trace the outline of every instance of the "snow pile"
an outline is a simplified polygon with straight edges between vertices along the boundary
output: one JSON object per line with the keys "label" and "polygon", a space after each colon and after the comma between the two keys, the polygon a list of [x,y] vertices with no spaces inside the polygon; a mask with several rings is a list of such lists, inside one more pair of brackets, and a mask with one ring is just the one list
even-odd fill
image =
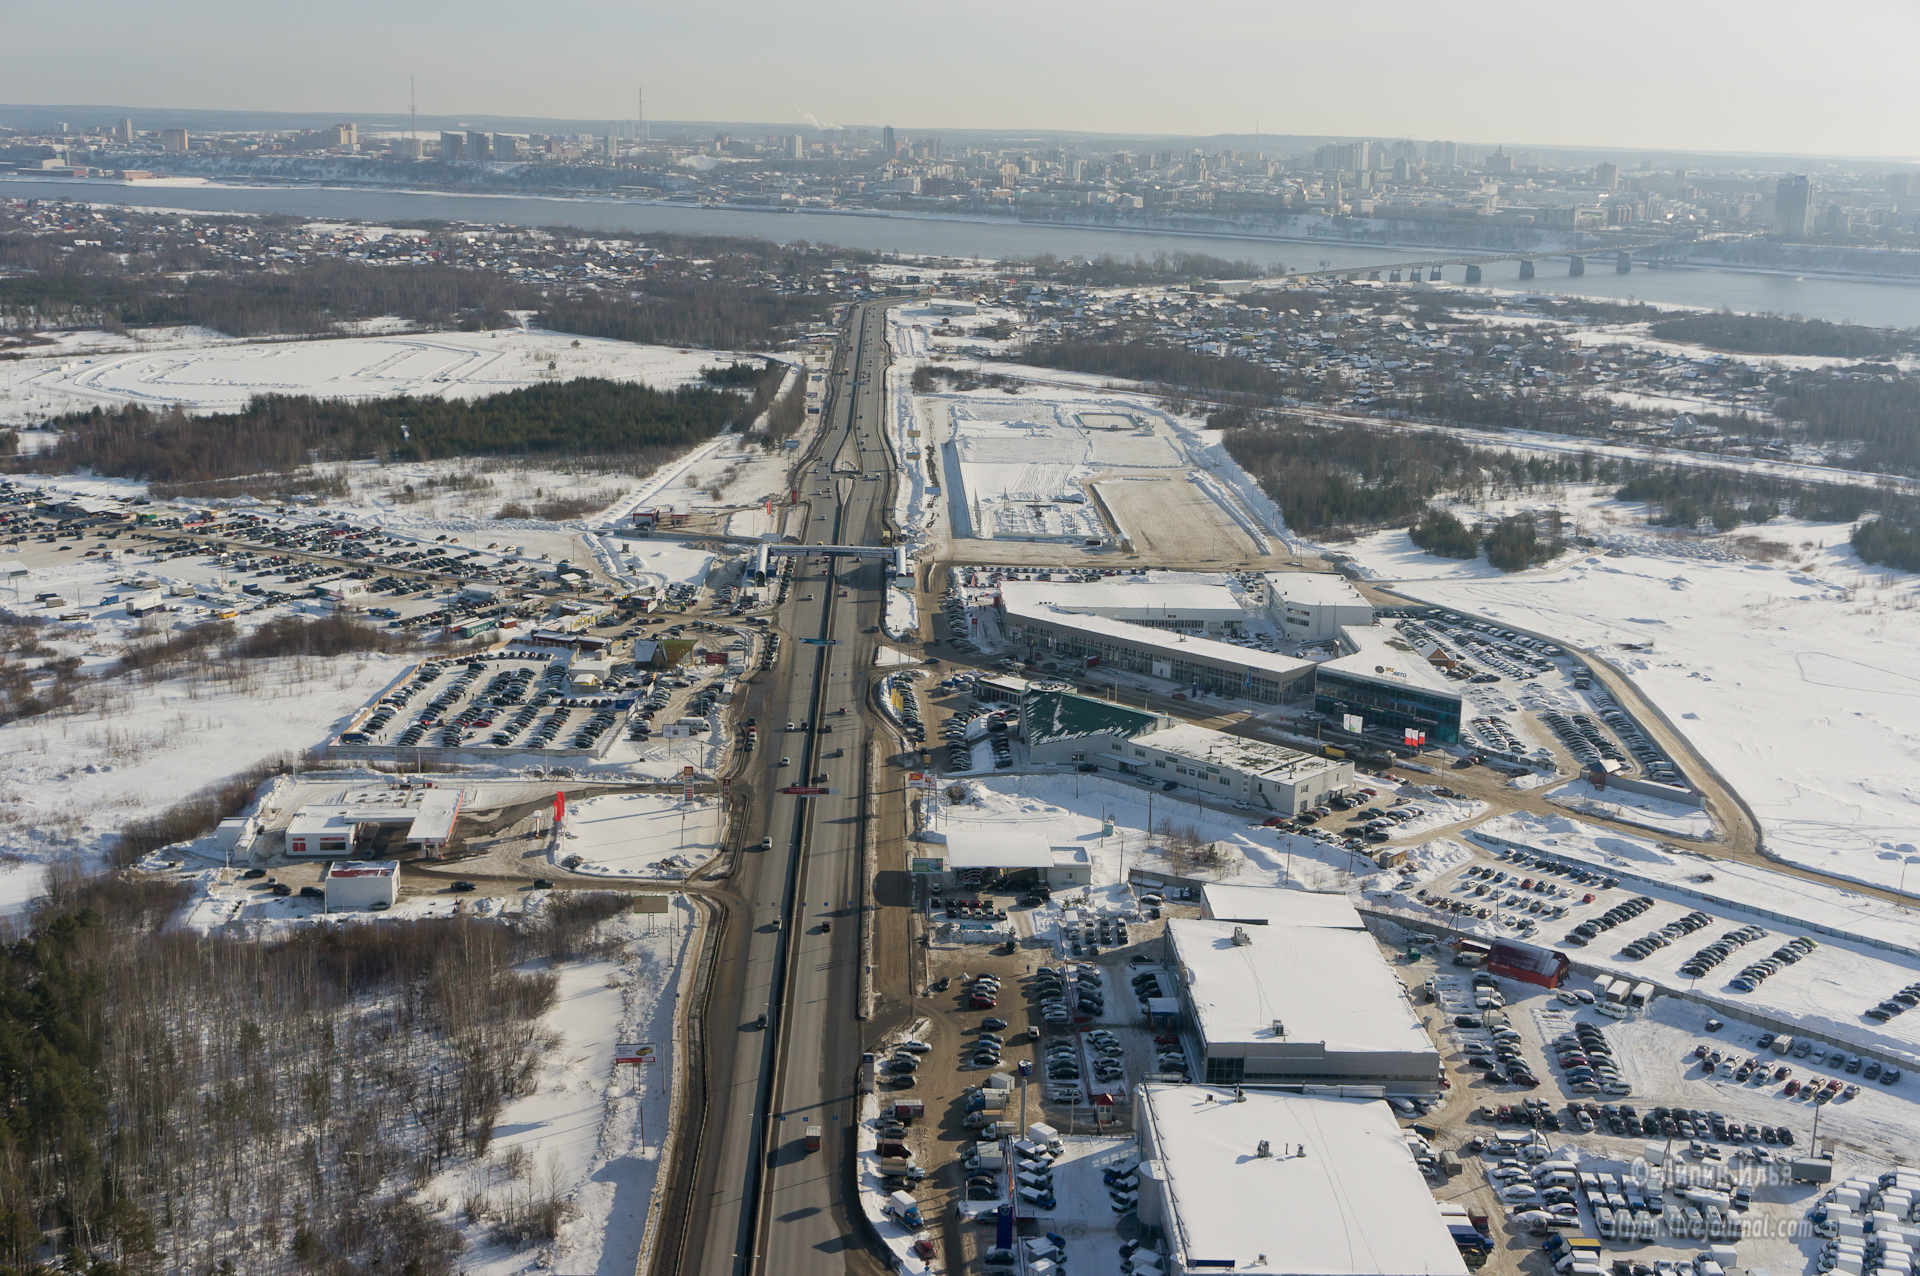
{"label": "snow pile", "polygon": [[1705,810],[1612,787],[1598,790],[1581,778],[1554,792],[1547,800],[1579,813],[1635,825],[1674,836],[1704,841],[1713,835],[1713,822]]}

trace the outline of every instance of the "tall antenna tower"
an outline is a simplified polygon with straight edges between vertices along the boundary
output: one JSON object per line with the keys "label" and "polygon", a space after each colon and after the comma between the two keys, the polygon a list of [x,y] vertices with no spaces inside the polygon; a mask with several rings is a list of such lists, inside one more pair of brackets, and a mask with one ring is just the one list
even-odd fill
{"label": "tall antenna tower", "polygon": [[642,85],[636,88],[636,141],[646,138],[644,108],[644,86]]}

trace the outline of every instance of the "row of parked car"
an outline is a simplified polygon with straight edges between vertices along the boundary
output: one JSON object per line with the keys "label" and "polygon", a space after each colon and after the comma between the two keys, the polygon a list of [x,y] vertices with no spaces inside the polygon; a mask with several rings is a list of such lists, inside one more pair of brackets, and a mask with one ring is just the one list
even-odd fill
{"label": "row of parked car", "polygon": [[1768,956],[1742,969],[1739,975],[1730,981],[1728,986],[1738,992],[1752,992],[1775,973],[1789,965],[1796,964],[1819,946],[1810,936],[1797,936],[1787,941]]}
{"label": "row of parked car", "polygon": [[1654,746],[1633,720],[1609,698],[1600,693],[1594,693],[1602,718],[1639,762],[1648,777],[1661,783],[1680,784],[1683,778],[1677,768],[1661,750]]}
{"label": "row of parked car", "polygon": [[943,600],[942,607],[947,625],[948,643],[963,652],[977,652],[979,647],[969,636],[970,627],[965,596],[956,590],[948,593]]}
{"label": "row of parked car", "polygon": [[1750,925],[1727,932],[1718,940],[1700,949],[1681,965],[1680,972],[1692,978],[1698,978],[1705,975],[1728,958],[1739,947],[1766,938],[1768,933],[1765,929],[1756,925]]}
{"label": "row of parked car", "polygon": [[1661,948],[1671,946],[1675,940],[1711,925],[1714,919],[1710,914],[1696,910],[1646,935],[1623,946],[1619,955],[1630,960],[1640,960]]}
{"label": "row of parked car", "polygon": [[1540,719],[1559,738],[1576,760],[1589,767],[1598,766],[1603,760],[1625,765],[1626,756],[1586,713],[1564,714],[1557,710],[1545,710],[1539,714]]}
{"label": "row of parked car", "polygon": [[1065,1027],[1070,1025],[1075,1015],[1096,1016],[1103,1012],[1105,1005],[1100,973],[1097,967],[1085,964],[1077,964],[1064,968],[1041,966],[1032,977],[1030,992],[1037,1002],[1043,1019],[1052,1027]]}
{"label": "row of parked car", "polygon": [[1874,1007],[1865,1012],[1865,1017],[1881,1022],[1885,1022],[1920,1004],[1920,982],[1908,985]]}
{"label": "row of parked car", "polygon": [[1655,901],[1650,897],[1642,895],[1633,897],[1613,906],[1598,916],[1582,922],[1564,936],[1563,942],[1576,946],[1584,946],[1601,933],[1614,928],[1643,913],[1653,906]]}

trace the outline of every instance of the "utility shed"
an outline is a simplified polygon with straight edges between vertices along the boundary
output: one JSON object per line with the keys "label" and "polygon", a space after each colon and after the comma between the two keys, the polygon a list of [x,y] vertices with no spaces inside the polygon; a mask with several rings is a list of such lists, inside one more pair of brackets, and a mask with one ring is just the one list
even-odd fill
{"label": "utility shed", "polygon": [[1465,1276],[1465,1265],[1390,1108],[1383,1101],[1185,1086],[1143,1085],[1137,1092],[1136,1126],[1141,1160],[1139,1222],[1164,1234],[1172,1273],[1247,1269],[1278,1276]]}
{"label": "utility shed", "polygon": [[322,880],[326,906],[329,910],[344,909],[365,909],[390,907],[397,899],[399,865],[398,861],[365,861],[361,862],[337,862],[328,866]]}

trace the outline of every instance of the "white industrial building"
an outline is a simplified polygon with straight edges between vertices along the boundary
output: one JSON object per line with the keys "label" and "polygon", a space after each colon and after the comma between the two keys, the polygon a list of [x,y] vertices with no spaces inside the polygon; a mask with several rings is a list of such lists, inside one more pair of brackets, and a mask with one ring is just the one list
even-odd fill
{"label": "white industrial building", "polygon": [[1286,637],[1297,642],[1323,641],[1335,638],[1343,626],[1365,626],[1373,624],[1373,608],[1346,578],[1330,573],[1304,573],[1272,572],[1263,574],[1268,594],[1267,615]]}
{"label": "white industrial building", "polygon": [[1464,1276],[1466,1266],[1389,1106],[1378,1100],[1185,1086],[1145,1085],[1138,1090],[1135,1120],[1140,1160],[1138,1218],[1157,1234],[1165,1271],[1175,1276],[1220,1270],[1255,1271],[1279,1276]]}
{"label": "white industrial building", "polygon": [[1145,779],[1223,801],[1241,803],[1262,811],[1292,816],[1353,785],[1354,771],[1351,761],[1313,755],[1279,745],[1226,734],[1186,723],[1176,723],[1120,741],[1110,741],[1107,750],[1089,752],[1088,760],[1126,776]]}
{"label": "white industrial building", "polygon": [[1246,924],[1226,921],[1169,919],[1164,943],[1186,1026],[1197,1037],[1207,1083],[1296,1088],[1304,1086],[1364,1087],[1369,1093],[1405,1096],[1438,1094],[1441,1069],[1439,1054],[1400,982],[1392,975],[1369,933],[1326,926]]}
{"label": "white industrial building", "polygon": [[373,909],[390,907],[397,899],[400,864],[396,861],[335,862],[327,867],[321,882],[327,910]]}

